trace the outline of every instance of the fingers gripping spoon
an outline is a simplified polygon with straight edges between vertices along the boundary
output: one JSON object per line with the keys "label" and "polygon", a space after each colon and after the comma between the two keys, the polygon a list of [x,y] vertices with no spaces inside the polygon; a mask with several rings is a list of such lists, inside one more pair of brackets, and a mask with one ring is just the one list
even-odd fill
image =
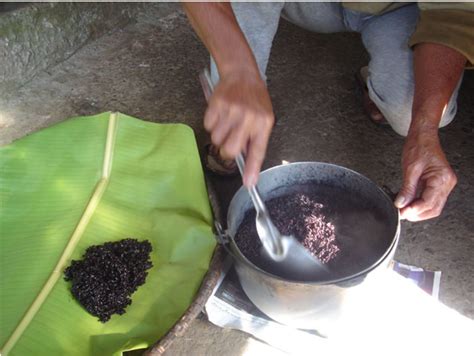
{"label": "fingers gripping spoon", "polygon": [[[285,276],[291,277],[295,279],[310,280],[317,276],[324,275],[328,273],[327,267],[316,258],[303,246],[298,242],[294,236],[281,235],[276,227],[271,220],[269,213],[263,200],[260,195],[256,186],[251,186],[247,189],[256,210],[256,226],[258,235],[262,243],[264,252],[262,255],[266,258],[270,258],[278,264],[278,269],[283,272]],[[201,76],[201,81],[205,92],[209,95],[213,92],[213,87],[209,73],[206,69]],[[245,161],[243,155],[239,154],[236,158],[236,163],[243,178],[245,167]]]}

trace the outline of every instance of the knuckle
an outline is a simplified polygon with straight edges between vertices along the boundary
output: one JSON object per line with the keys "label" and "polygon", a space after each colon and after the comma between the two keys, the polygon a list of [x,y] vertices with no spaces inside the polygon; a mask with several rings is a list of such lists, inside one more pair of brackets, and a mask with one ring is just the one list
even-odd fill
{"label": "knuckle", "polygon": [[431,177],[430,180],[431,185],[438,188],[438,189],[444,186],[448,183],[449,183],[449,179],[445,176],[441,175],[440,177],[439,175],[437,176]]}
{"label": "knuckle", "polygon": [[271,122],[267,121],[265,121],[262,126],[258,133],[260,136],[266,140],[268,140],[269,137],[273,128],[273,124]]}
{"label": "knuckle", "polygon": [[448,176],[448,180],[452,185],[453,187],[457,184],[458,180],[458,179],[455,173],[451,170],[450,171]]}
{"label": "knuckle", "polygon": [[450,189],[454,188],[454,187],[457,183],[457,177],[454,172],[450,169],[445,169],[435,178],[434,179],[435,184],[442,186],[448,187]]}
{"label": "knuckle", "polygon": [[268,112],[264,115],[266,122],[270,123],[268,124],[273,124],[274,120],[275,120],[274,117],[273,113],[268,113]]}
{"label": "knuckle", "polygon": [[415,161],[407,163],[406,167],[406,171],[408,174],[411,173],[417,173],[421,171],[422,170],[422,166],[418,161]]}
{"label": "knuckle", "polygon": [[274,121],[275,121],[274,116],[274,115],[270,113],[266,113],[262,115],[263,119],[263,121],[265,124],[266,128],[270,128],[273,127]]}
{"label": "knuckle", "polygon": [[266,134],[269,134],[271,131],[273,127],[273,121],[266,121],[265,124],[264,129]]}

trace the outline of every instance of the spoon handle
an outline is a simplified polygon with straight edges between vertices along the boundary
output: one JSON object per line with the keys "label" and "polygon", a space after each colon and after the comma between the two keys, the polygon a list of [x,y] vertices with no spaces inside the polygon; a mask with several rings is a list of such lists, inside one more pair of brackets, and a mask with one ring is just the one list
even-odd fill
{"label": "spoon handle", "polygon": [[[267,213],[267,210],[265,205],[255,185],[251,185],[253,186],[248,187],[248,191],[254,205],[257,211],[261,213]],[[243,177],[245,169],[245,161],[242,153],[240,153],[235,159],[236,162],[242,177]]]}
{"label": "spoon handle", "polygon": [[[274,258],[280,258],[284,254],[284,250],[280,234],[272,222],[265,204],[256,186],[254,185],[247,188],[257,213],[256,219],[257,219],[256,223],[262,225],[266,232],[265,234],[258,234],[263,244],[268,247],[269,251]],[[242,152],[235,159],[240,172],[243,178],[245,167],[245,162]]]}

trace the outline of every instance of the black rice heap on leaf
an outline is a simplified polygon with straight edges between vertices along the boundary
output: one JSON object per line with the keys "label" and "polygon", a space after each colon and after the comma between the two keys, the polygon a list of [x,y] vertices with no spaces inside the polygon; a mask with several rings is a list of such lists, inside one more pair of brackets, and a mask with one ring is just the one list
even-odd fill
{"label": "black rice heap on leaf", "polygon": [[107,322],[113,314],[124,314],[127,306],[131,304],[130,296],[136,291],[138,287],[145,283],[147,272],[152,266],[150,255],[152,247],[149,241],[140,241],[129,238],[114,242],[108,242],[102,245],[92,246],[87,249],[81,261],[72,260],[71,264],[65,271],[65,280],[72,282],[71,292],[80,304],[91,314],[98,317],[101,322]]}

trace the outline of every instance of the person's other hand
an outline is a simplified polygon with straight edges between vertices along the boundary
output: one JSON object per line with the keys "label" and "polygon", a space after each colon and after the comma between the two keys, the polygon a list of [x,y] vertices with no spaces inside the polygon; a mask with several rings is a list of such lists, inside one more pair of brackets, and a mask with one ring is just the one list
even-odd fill
{"label": "person's other hand", "polygon": [[401,217],[411,221],[420,221],[436,217],[440,215],[450,193],[457,183],[457,179],[455,174],[448,162],[442,149],[437,134],[419,134],[417,135],[409,135],[406,140],[403,150],[402,159],[402,165],[404,178],[402,187],[395,201],[396,207],[400,209]]}
{"label": "person's other hand", "polygon": [[246,152],[246,167],[243,182],[246,187],[257,183],[258,177],[265,155],[268,142],[274,121],[274,116],[271,101],[264,81],[257,75],[250,73],[233,73],[221,77],[210,99],[204,119],[205,129],[210,132],[213,144],[220,148],[220,153],[223,159],[233,159],[241,152]]}

